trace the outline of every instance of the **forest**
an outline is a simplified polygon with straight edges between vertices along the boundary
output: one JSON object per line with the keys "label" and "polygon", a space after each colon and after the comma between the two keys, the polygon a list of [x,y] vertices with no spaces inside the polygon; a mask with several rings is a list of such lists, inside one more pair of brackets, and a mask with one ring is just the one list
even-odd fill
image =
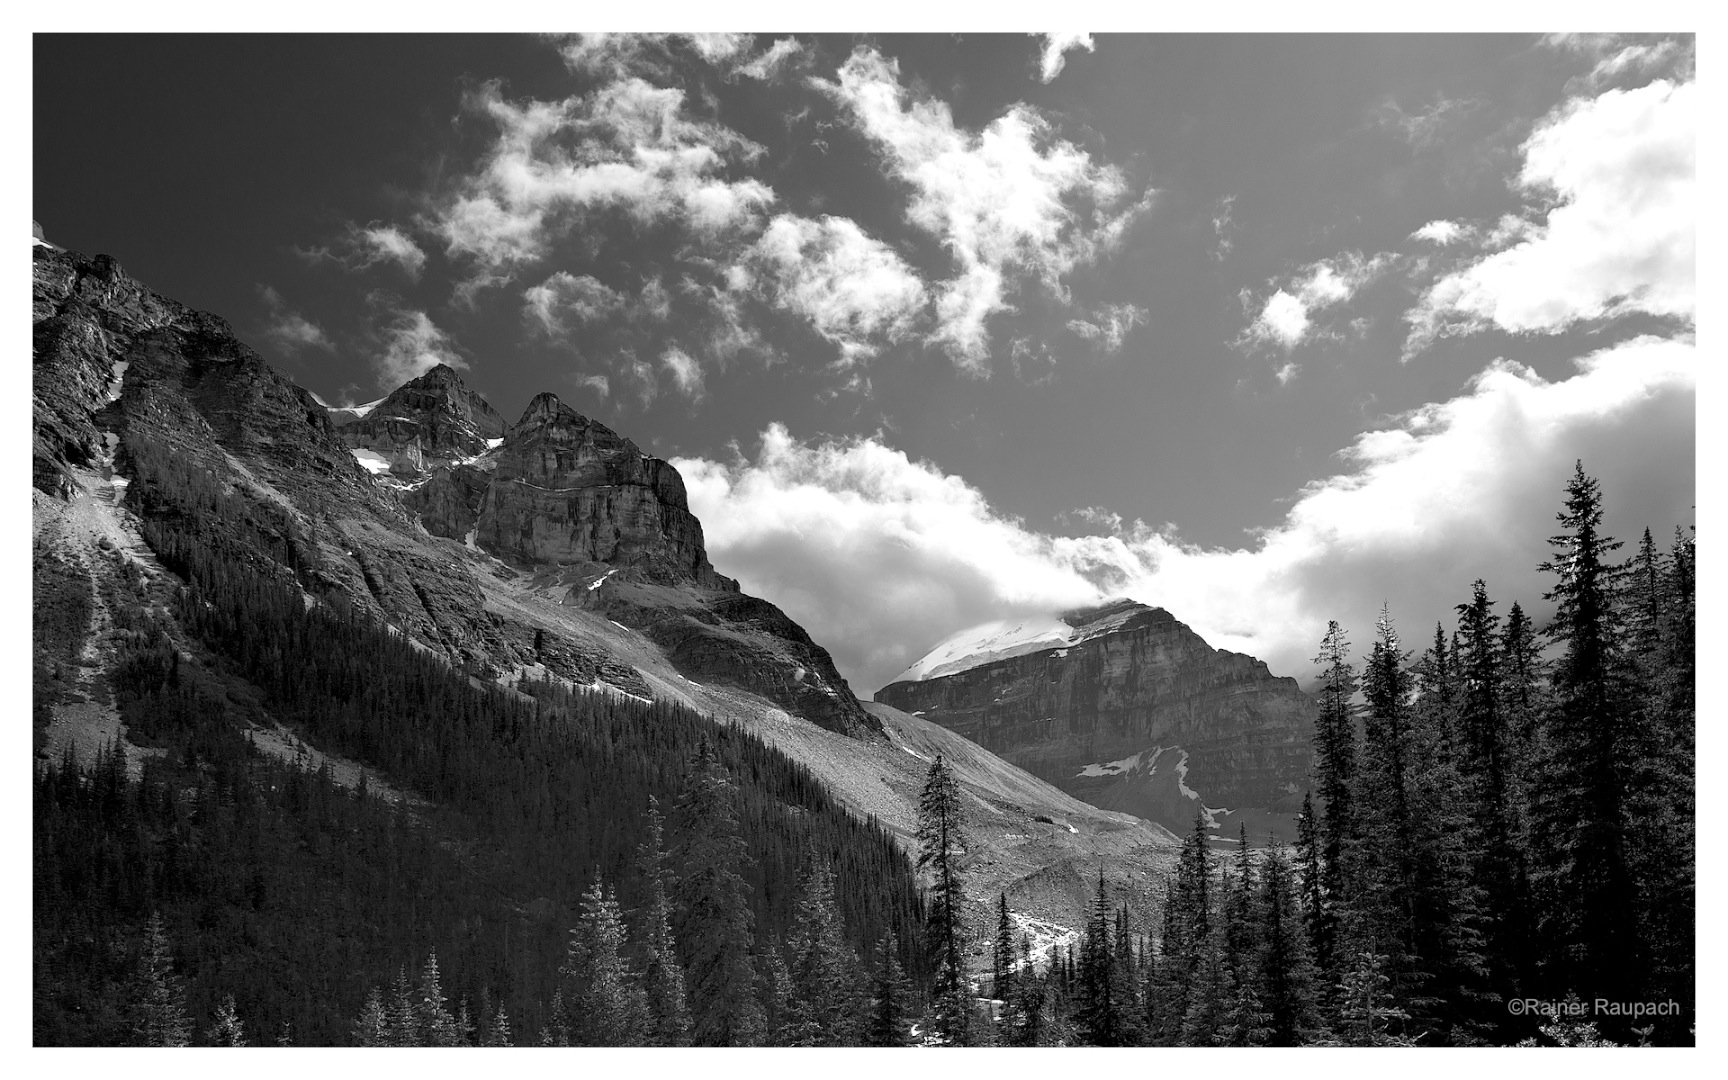
{"label": "forest", "polygon": [[[1694,540],[1681,530],[1663,551],[1647,529],[1629,559],[1601,532],[1603,492],[1580,464],[1567,487],[1547,562],[1553,618],[1539,628],[1515,601],[1501,617],[1484,581],[1473,582],[1418,655],[1383,611],[1362,659],[1336,622],[1319,641],[1315,772],[1294,844],[1220,851],[1198,817],[1160,897],[1158,925],[1139,927],[1102,881],[1077,942],[1035,956],[1000,895],[991,941],[967,940],[965,799],[941,758],[930,767],[910,857],[880,825],[848,814],[798,765],[746,734],[673,706],[528,682],[519,694],[486,685],[330,599],[309,605],[294,571],[295,539],[156,446],[128,444],[147,541],[182,582],[167,613],[134,603],[110,686],[142,765],[113,748],[86,762],[67,755],[38,771],[34,792],[35,1035],[37,1044],[1258,1046],[1691,1045],[1694,1034]],[[421,801],[341,787],[331,773],[259,754],[248,731],[274,719]],[[207,659],[185,663],[178,633]]]}

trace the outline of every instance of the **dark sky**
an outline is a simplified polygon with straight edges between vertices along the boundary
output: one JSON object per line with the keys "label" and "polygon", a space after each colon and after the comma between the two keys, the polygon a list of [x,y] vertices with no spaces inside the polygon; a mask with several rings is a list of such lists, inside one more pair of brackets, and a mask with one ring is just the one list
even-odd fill
{"label": "dark sky", "polygon": [[[1596,448],[1628,499],[1624,522],[1664,531],[1691,517],[1691,40],[1651,38],[1101,35],[1071,44],[1023,35],[557,40],[515,36],[36,36],[33,211],[53,243],[111,255],[160,292],[218,313],[289,375],[330,402],[370,400],[442,358],[510,417],[545,389],[682,465],[719,565],[803,620],[865,691],[964,624],[1123,591],[1166,605],[1215,641],[1266,656],[1291,674],[1334,610],[1366,631],[1370,595],[1431,625],[1480,573],[1513,583],[1530,605],[1540,553],[1491,539],[1496,530],[1540,546],[1571,459]],[[1431,593],[1409,584],[1443,565]],[[1659,363],[1624,352],[1669,346]]]}

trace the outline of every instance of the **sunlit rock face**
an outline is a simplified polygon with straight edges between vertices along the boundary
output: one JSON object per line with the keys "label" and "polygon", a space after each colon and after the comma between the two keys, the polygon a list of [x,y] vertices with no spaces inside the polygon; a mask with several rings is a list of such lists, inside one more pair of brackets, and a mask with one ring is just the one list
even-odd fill
{"label": "sunlit rock face", "polygon": [[1178,830],[1189,828],[1197,811],[1231,834],[1242,819],[1262,842],[1268,830],[1286,834],[1308,780],[1315,706],[1291,678],[1277,678],[1256,658],[1215,648],[1165,610],[1125,600],[1066,613],[1048,627],[1030,627],[1016,639],[1015,627],[941,645],[905,677],[877,692],[877,700],[944,725],[1094,806],[1137,814]]}

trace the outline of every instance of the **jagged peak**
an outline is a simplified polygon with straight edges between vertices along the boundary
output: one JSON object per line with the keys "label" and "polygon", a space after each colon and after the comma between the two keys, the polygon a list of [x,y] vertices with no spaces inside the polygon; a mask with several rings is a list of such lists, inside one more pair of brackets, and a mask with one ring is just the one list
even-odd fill
{"label": "jagged peak", "polygon": [[604,424],[578,412],[566,404],[553,392],[542,392],[532,399],[516,425],[516,431],[525,432],[551,425],[562,425],[592,433],[599,441],[617,443],[635,453],[640,453],[635,444]]}

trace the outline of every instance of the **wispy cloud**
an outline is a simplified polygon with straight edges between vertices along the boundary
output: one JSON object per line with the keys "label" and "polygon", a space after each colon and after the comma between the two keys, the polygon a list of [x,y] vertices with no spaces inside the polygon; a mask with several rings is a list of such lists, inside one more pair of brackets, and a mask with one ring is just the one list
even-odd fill
{"label": "wispy cloud", "polygon": [[271,286],[260,284],[257,291],[269,310],[269,319],[264,331],[265,338],[285,351],[291,353],[310,348],[334,351],[334,345],[322,328],[288,306],[278,291]]}
{"label": "wispy cloud", "polygon": [[1094,51],[1095,45],[1089,33],[1044,33],[1032,35],[1041,38],[1043,42],[1039,59],[1039,73],[1040,81],[1047,84],[1053,81],[1064,69],[1068,52],[1081,48],[1088,52]]}
{"label": "wispy cloud", "polygon": [[777,40],[766,50],[736,68],[737,73],[756,80],[769,81],[776,80],[798,65],[798,61],[807,53],[801,43],[795,37],[785,37]]}
{"label": "wispy cloud", "polygon": [[426,261],[426,254],[413,239],[398,226],[374,223],[362,227],[351,223],[332,244],[296,250],[299,255],[311,262],[332,262],[354,272],[385,263],[395,264],[412,280],[418,280]]}
{"label": "wispy cloud", "polygon": [[1091,342],[1103,354],[1114,354],[1121,350],[1129,333],[1134,327],[1145,323],[1148,311],[1143,307],[1126,303],[1101,305],[1088,319],[1071,319],[1066,325],[1071,332]]}
{"label": "wispy cloud", "polygon": [[703,371],[699,363],[680,348],[673,346],[664,350],[661,356],[661,364],[671,377],[678,392],[692,401],[699,401],[705,396],[705,383]]}
{"label": "wispy cloud", "polygon": [[391,390],[441,363],[459,369],[469,368],[454,339],[434,323],[424,311],[391,306],[387,301],[375,298],[374,302],[385,309],[383,323],[377,330],[379,348],[372,361],[380,389]]}
{"label": "wispy cloud", "polygon": [[839,70],[837,83],[816,82],[846,108],[857,127],[879,147],[890,173],[912,190],[908,220],[943,243],[956,264],[957,275],[936,287],[936,327],[930,339],[945,348],[963,370],[980,375],[989,373],[989,319],[1012,308],[1008,298],[1024,278],[1038,281],[1061,300],[1068,300],[1062,278],[1079,264],[1090,262],[1118,246],[1128,226],[1151,206],[1151,192],[1135,202],[1125,176],[1114,166],[1097,164],[1087,152],[1056,135],[1048,121],[1028,106],[1017,105],[977,133],[958,127],[946,102],[914,95],[900,84],[898,63],[867,47],[858,47]]}
{"label": "wispy cloud", "polygon": [[[1271,346],[1287,352],[1318,333],[1314,318],[1318,313],[1345,305],[1362,288],[1382,276],[1397,260],[1392,253],[1380,253],[1371,257],[1352,251],[1310,264],[1291,276],[1268,283],[1272,290],[1237,343],[1243,346]],[[1287,364],[1288,374],[1280,374],[1280,382],[1287,382],[1297,369]]]}

